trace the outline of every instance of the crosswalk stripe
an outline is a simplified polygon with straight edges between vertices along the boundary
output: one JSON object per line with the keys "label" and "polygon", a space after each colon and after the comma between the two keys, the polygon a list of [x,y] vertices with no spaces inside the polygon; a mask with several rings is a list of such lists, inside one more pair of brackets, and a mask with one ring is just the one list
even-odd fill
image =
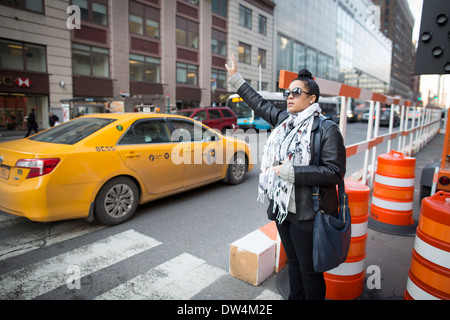
{"label": "crosswalk stripe", "polygon": [[186,300],[191,298],[221,277],[227,274],[224,270],[209,265],[203,260],[189,254],[184,253],[150,270],[146,273],[138,276],[124,283],[97,297],[98,300],[138,300],[142,299],[163,300]]}
{"label": "crosswalk stripe", "polygon": [[66,284],[72,275],[67,270],[72,266],[77,266],[80,272],[80,278],[131,257],[161,244],[161,242],[132,230],[128,230],[93,243],[54,257],[8,273],[0,276],[0,300],[20,299],[32,299]]}
{"label": "crosswalk stripe", "polygon": [[284,300],[284,299],[281,295],[277,294],[270,290],[266,289],[260,294],[260,295],[255,298],[255,300]]}
{"label": "crosswalk stripe", "polygon": [[14,238],[0,243],[0,261],[19,255],[44,247],[56,244],[60,242],[76,238],[85,234],[91,233],[106,228],[103,226],[93,226],[88,224],[84,221],[76,221],[64,222],[49,229],[44,232],[40,230],[34,231],[26,235],[21,235],[20,239]]}

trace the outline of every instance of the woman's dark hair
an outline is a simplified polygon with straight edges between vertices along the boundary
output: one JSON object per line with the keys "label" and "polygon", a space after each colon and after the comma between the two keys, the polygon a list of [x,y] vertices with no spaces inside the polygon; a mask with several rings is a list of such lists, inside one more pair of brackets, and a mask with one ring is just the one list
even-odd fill
{"label": "woman's dark hair", "polygon": [[318,85],[314,80],[311,73],[306,69],[303,69],[298,72],[297,77],[294,81],[297,80],[303,81],[305,87],[309,93],[316,96],[315,103],[319,101],[320,94],[320,90]]}

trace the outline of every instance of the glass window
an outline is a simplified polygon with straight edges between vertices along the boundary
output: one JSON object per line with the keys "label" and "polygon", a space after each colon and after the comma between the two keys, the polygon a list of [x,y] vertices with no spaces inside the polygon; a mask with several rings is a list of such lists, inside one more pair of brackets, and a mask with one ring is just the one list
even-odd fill
{"label": "glass window", "polygon": [[94,47],[73,43],[72,46],[72,50],[73,70],[74,74],[79,75],[92,76],[108,78],[109,76],[109,50],[104,48]]}
{"label": "glass window", "polygon": [[30,138],[32,140],[51,143],[72,145],[82,140],[106,126],[115,121],[115,119],[93,118],[81,118],[68,122],[64,123],[49,130],[47,130],[37,134]]}
{"label": "glass window", "polygon": [[43,46],[27,43],[0,39],[0,68],[29,71],[42,72],[47,72],[46,57],[46,48]]}
{"label": "glass window", "polygon": [[133,144],[143,144],[166,143],[171,142],[170,132],[164,120],[160,119],[161,120],[153,120],[139,121],[132,126],[122,138],[118,144],[120,145]]}
{"label": "glass window", "polygon": [[186,46],[191,48],[198,49],[199,45],[199,27],[198,23],[189,20],[181,17],[176,17],[176,43],[179,45]]}
{"label": "glass window", "polygon": [[243,43],[239,43],[239,49],[238,47],[239,55],[239,62],[242,62],[247,64],[251,64],[251,46],[248,45]]}
{"label": "glass window", "polygon": [[259,15],[259,33],[265,35],[267,35],[267,18],[261,15]]}
{"label": "glass window", "polygon": [[206,111],[199,111],[194,115],[193,119],[195,120],[202,121],[207,120],[207,118]]}
{"label": "glass window", "polygon": [[131,1],[129,8],[130,12],[129,17],[129,25],[130,33],[135,33],[157,39],[159,39],[160,35],[160,13],[158,9],[144,5],[135,1]]}
{"label": "glass window", "polygon": [[186,2],[194,5],[198,5],[199,1],[197,0],[183,0]]}
{"label": "glass window", "polygon": [[198,84],[198,67],[199,66],[182,63],[177,63],[177,83],[193,85],[197,86]]}
{"label": "glass window", "polygon": [[229,0],[212,0],[212,12],[216,14],[220,15],[226,18],[227,16],[227,1]]}
{"label": "glass window", "polygon": [[312,49],[308,48],[306,52],[306,68],[314,75],[318,74],[317,73],[317,51],[316,51]]}
{"label": "glass window", "polygon": [[240,25],[249,29],[252,29],[252,10],[248,8],[241,5],[240,4],[239,11],[239,25]]}
{"label": "glass window", "polygon": [[43,0],[25,0],[25,9],[37,12],[42,13],[44,12],[43,5]]}
{"label": "glass window", "polygon": [[204,141],[202,142],[211,141],[218,141],[219,139],[218,135],[213,131],[207,129],[200,125],[193,122],[194,121],[185,120],[171,119],[170,121],[174,128],[172,135],[172,141],[189,142],[189,141],[193,142],[197,142]]}
{"label": "glass window", "polygon": [[92,74],[93,76],[104,77],[109,77],[109,55],[108,57],[109,51],[106,49],[92,47]]}
{"label": "glass window", "polygon": [[143,26],[143,18],[139,16],[132,14],[130,14],[129,17],[129,24],[130,32],[132,33],[143,34],[144,27]]}
{"label": "glass window", "polygon": [[278,70],[293,70],[292,65],[292,45],[291,41],[287,38],[279,35],[278,37],[277,56],[277,66]]}
{"label": "glass window", "polygon": [[24,70],[23,46],[21,42],[18,42],[6,40],[0,40],[0,60],[2,68],[20,70]]}
{"label": "glass window", "polygon": [[226,56],[227,54],[227,34],[224,32],[214,29],[212,29],[212,42],[211,40],[212,46],[212,53],[221,55]]}
{"label": "glass window", "polygon": [[300,70],[304,68],[305,68],[306,62],[306,48],[302,45],[298,43],[294,42],[293,45],[293,62],[294,70]]}
{"label": "glass window", "polygon": [[212,119],[217,119],[222,118],[222,116],[218,110],[211,110],[207,111],[209,112],[209,118]]}
{"label": "glass window", "polygon": [[89,5],[87,0],[72,0],[72,4],[75,5],[76,5],[80,8],[81,18],[81,19],[85,21],[89,21]]}
{"label": "glass window", "polygon": [[226,89],[227,81],[226,83],[226,78],[227,74],[225,70],[215,69],[211,69],[212,79],[215,79],[216,81],[217,88],[222,89]]}
{"label": "glass window", "polygon": [[108,22],[107,15],[107,9],[106,5],[100,4],[93,2],[92,5],[93,18],[92,22],[106,26],[107,26],[107,20]]}
{"label": "glass window", "polygon": [[76,5],[80,8],[81,14],[81,19],[88,22],[102,25],[107,27],[108,23],[108,10],[107,6],[106,1],[82,0],[72,0],[72,5]]}
{"label": "glass window", "polygon": [[30,44],[26,44],[24,50],[25,48],[24,52],[26,63],[26,71],[46,72],[46,55],[45,48],[41,46]]}
{"label": "glass window", "polygon": [[130,54],[130,81],[145,81],[155,83],[160,83],[160,59],[156,58],[138,55],[134,54]]}
{"label": "glass window", "polygon": [[36,12],[40,13],[44,13],[44,0],[0,0],[0,5],[4,5],[24,10],[27,10]]}
{"label": "glass window", "polygon": [[225,109],[221,109],[223,114],[225,118],[233,117],[233,115],[229,110]]}
{"label": "glass window", "polygon": [[260,49],[258,51],[258,66],[262,65],[261,66],[262,68],[266,68],[266,54],[267,56],[266,50]]}

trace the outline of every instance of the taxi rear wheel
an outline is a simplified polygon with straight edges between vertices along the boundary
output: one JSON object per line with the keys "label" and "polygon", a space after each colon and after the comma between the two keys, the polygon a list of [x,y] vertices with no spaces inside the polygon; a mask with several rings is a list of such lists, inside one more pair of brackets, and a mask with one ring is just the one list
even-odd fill
{"label": "taxi rear wheel", "polygon": [[134,214],[137,208],[139,201],[139,191],[135,183],[131,179],[124,177],[119,177],[107,182],[100,191],[95,202],[95,211],[96,217],[100,223],[111,226],[120,224],[130,219]]}
{"label": "taxi rear wheel", "polygon": [[245,155],[242,153],[238,153],[234,155],[233,161],[229,164],[228,173],[228,178],[227,180],[229,184],[235,185],[239,184],[245,180],[245,174],[247,170],[247,164]]}

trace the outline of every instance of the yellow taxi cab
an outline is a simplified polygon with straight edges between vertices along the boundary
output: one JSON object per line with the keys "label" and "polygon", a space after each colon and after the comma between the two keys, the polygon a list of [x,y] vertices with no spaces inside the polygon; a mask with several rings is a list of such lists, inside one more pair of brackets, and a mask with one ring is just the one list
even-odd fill
{"label": "yellow taxi cab", "polygon": [[10,214],[25,217],[33,221],[46,222],[73,219],[86,218],[90,221],[96,220],[107,225],[121,224],[131,218],[140,204],[221,180],[231,184],[240,184],[245,178],[246,173],[254,169],[249,144],[235,138],[223,135],[194,120],[177,115],[130,113],[117,114],[108,113],[83,116],[22,140],[0,143],[0,210]]}

